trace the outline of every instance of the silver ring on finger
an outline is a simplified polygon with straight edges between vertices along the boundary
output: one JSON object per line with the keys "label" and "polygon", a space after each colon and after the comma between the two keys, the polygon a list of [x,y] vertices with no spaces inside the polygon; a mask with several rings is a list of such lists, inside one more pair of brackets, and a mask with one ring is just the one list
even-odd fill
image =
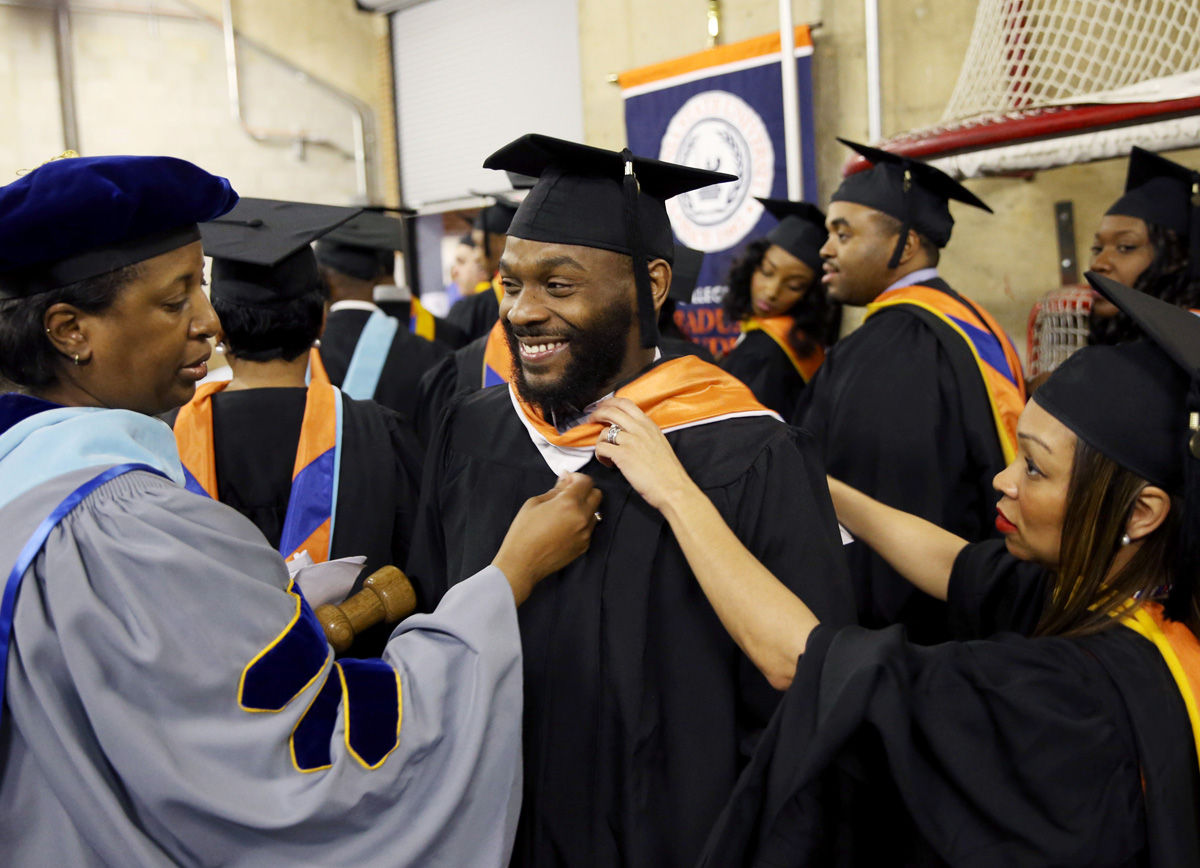
{"label": "silver ring on finger", "polygon": [[618,445],[617,437],[622,430],[617,424],[611,424],[607,430],[606,435],[606,441],[612,445]]}

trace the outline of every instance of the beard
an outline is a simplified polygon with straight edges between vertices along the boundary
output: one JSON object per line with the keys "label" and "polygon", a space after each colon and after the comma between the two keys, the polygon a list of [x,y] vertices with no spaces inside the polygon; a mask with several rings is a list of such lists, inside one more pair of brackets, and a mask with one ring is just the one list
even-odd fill
{"label": "beard", "polygon": [[[584,408],[604,394],[605,387],[612,383],[624,364],[627,347],[626,340],[633,323],[633,312],[628,306],[615,306],[603,312],[585,329],[567,325],[565,329],[552,334],[539,328],[515,326],[502,319],[503,327],[514,361],[516,390],[522,400],[537,407],[546,421],[567,419],[582,412]],[[569,357],[563,374],[555,382],[538,385],[528,383],[520,358],[519,337],[532,337],[567,340]]]}

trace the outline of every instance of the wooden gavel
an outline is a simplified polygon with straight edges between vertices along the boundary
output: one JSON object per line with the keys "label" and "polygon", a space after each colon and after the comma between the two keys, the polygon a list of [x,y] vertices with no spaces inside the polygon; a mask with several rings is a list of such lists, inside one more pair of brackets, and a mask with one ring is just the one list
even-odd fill
{"label": "wooden gavel", "polygon": [[416,594],[410,582],[403,572],[394,566],[384,566],[374,572],[365,580],[361,589],[339,604],[326,604],[316,608],[315,613],[331,646],[339,653],[345,652],[360,633],[379,623],[395,623],[413,612],[416,607]]}

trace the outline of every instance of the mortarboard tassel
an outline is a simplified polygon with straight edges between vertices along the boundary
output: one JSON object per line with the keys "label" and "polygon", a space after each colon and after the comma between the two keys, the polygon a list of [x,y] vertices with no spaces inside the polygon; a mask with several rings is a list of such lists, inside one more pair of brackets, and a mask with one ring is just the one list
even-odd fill
{"label": "mortarboard tassel", "polygon": [[626,147],[621,153],[624,164],[623,187],[625,227],[631,251],[633,271],[637,295],[638,316],[642,347],[648,349],[658,345],[657,316],[654,308],[646,255],[638,217],[639,184],[633,169],[633,154]]}
{"label": "mortarboard tassel", "polygon": [[914,208],[912,190],[912,176],[910,167],[906,164],[904,168],[903,184],[905,216],[902,224],[898,241],[896,246],[888,263],[888,268],[893,269],[898,266],[906,243],[907,237],[912,228]]}

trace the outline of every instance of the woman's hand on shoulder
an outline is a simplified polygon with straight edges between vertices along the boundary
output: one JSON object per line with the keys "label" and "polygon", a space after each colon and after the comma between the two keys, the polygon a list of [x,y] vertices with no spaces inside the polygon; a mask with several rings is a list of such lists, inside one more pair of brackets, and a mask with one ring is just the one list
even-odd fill
{"label": "woman's hand on shoulder", "polygon": [[618,469],[641,496],[652,506],[661,511],[696,488],[660,429],[636,404],[626,398],[614,397],[600,403],[591,415],[590,421],[609,425],[601,433],[596,444],[596,457],[601,463]]}
{"label": "woman's hand on shoulder", "polygon": [[552,489],[527,500],[516,515],[492,563],[504,573],[511,586],[518,606],[526,599],[534,586],[549,574],[561,569],[586,551],[598,519],[602,494],[586,474],[570,473],[560,477]]}

